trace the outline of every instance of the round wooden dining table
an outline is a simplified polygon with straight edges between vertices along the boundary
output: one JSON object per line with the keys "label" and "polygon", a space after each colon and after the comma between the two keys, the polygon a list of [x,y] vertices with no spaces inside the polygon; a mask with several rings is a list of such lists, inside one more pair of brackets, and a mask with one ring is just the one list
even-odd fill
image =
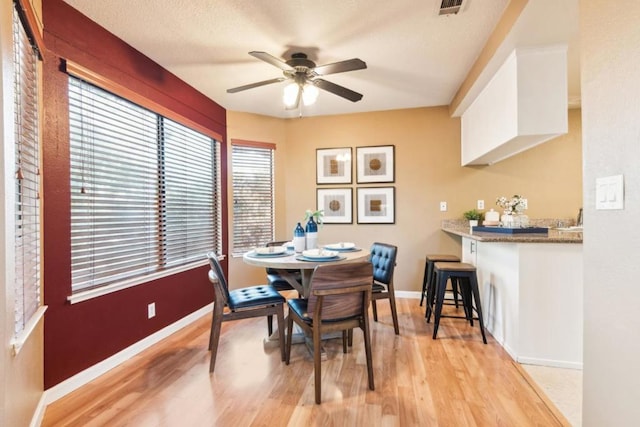
{"label": "round wooden dining table", "polygon": [[[358,250],[339,251],[337,259],[317,260],[313,260],[303,259],[300,253],[287,252],[281,256],[261,256],[252,251],[245,253],[242,259],[245,263],[250,265],[273,269],[304,297],[308,298],[311,278],[314,268],[320,265],[344,263],[362,261],[368,260],[370,253],[368,249],[360,248],[355,248]],[[302,284],[300,284],[288,270],[301,270]]]}

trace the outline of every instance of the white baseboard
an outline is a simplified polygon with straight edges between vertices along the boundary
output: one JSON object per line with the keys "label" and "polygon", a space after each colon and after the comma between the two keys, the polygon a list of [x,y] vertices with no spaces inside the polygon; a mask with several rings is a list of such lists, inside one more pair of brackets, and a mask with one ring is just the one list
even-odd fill
{"label": "white baseboard", "polygon": [[518,357],[516,362],[523,364],[543,366],[549,367],[562,368],[581,370],[583,369],[583,363],[558,360],[543,359],[527,357]]}
{"label": "white baseboard", "polygon": [[45,393],[43,393],[40,398],[33,415],[30,423],[28,427],[40,427],[44,418],[46,408],[45,397]]}
{"label": "white baseboard", "polygon": [[419,291],[397,291],[397,289],[394,293],[396,297],[403,298],[416,299],[420,299],[421,292]]}
{"label": "white baseboard", "polygon": [[172,334],[197,320],[212,311],[213,302],[179,320],[157,332],[128,347],[108,358],[84,370],[51,388],[45,391],[41,400],[43,414],[45,407],[112,369]]}

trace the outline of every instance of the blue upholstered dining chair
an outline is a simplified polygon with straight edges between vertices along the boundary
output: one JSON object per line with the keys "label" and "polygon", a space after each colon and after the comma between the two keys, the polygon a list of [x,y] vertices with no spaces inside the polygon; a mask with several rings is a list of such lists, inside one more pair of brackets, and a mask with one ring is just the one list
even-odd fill
{"label": "blue upholstered dining chair", "polygon": [[[274,314],[277,318],[281,356],[281,360],[285,361],[284,316],[284,307],[285,299],[276,289],[269,285],[252,286],[229,291],[226,278],[215,253],[210,252],[206,255],[210,264],[209,279],[214,287],[214,304],[209,344],[209,350],[211,350],[210,373],[214,371],[222,322],[249,318],[266,316],[268,320],[269,336],[272,332],[271,322]],[[224,307],[229,308],[226,313]]]}
{"label": "blue upholstered dining chair", "polygon": [[397,247],[390,244],[376,242],[371,246],[370,253],[370,261],[373,267],[372,305],[374,321],[378,321],[376,301],[382,299],[389,299],[392,317],[395,334],[399,336],[399,329],[395,299],[393,278],[397,254]]}

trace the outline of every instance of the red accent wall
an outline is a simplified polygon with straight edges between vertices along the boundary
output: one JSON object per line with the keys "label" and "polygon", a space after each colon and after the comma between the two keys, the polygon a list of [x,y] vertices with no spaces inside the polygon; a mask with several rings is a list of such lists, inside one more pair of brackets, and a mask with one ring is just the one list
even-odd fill
{"label": "red accent wall", "polygon": [[[43,1],[44,38],[46,49],[44,61],[43,191],[44,195],[43,243],[43,263],[44,301],[48,308],[45,318],[44,384],[47,389],[118,352],[208,304],[213,300],[213,290],[207,279],[208,267],[202,267],[72,305],[66,299],[71,294],[70,239],[70,189],[67,75],[61,71],[62,58],[68,59],[118,83],[222,136],[222,170],[223,206],[227,206],[226,135],[226,110],[60,0]],[[223,209],[223,242],[226,247],[228,223],[226,209]],[[147,304],[156,302],[156,318],[147,319]]]}

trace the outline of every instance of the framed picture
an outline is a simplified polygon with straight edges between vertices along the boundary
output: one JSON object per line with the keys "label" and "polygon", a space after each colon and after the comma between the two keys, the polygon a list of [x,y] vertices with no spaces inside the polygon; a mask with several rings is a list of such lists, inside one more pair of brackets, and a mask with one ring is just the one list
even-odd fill
{"label": "framed picture", "polygon": [[382,146],[360,147],[356,147],[357,169],[357,183],[387,183],[394,182],[395,177],[394,172],[394,145]]}
{"label": "framed picture", "polygon": [[395,224],[395,187],[371,187],[369,188],[357,188],[357,223],[384,224]]}
{"label": "framed picture", "polygon": [[350,184],[352,181],[352,164],[351,159],[352,148],[316,149],[317,162],[316,166],[317,178],[317,184]]}
{"label": "framed picture", "polygon": [[323,210],[324,214],[322,218],[324,223],[346,224],[350,224],[353,222],[352,215],[352,188],[332,188],[330,189],[317,189],[317,210]]}

